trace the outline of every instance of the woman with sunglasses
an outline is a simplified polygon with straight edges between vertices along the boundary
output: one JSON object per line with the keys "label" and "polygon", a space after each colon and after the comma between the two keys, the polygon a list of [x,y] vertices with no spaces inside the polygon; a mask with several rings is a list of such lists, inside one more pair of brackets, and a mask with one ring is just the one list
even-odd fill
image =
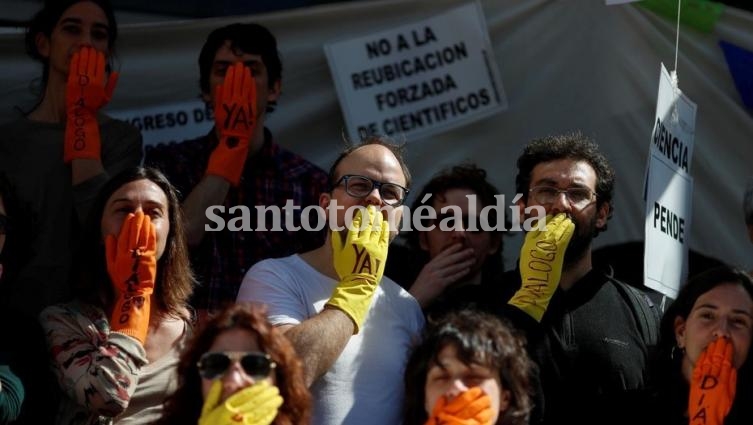
{"label": "woman with sunglasses", "polygon": [[527,425],[532,403],[529,378],[532,364],[525,350],[523,340],[498,318],[489,314],[469,309],[449,313],[427,324],[422,341],[414,350],[407,365],[405,376],[406,399],[404,425]]}
{"label": "woman with sunglasses", "polygon": [[191,332],[190,315],[187,300],[192,292],[194,281],[189,262],[181,212],[176,192],[163,175],[154,169],[138,167],[124,171],[110,180],[96,199],[77,265],[79,273],[76,297],[72,302],[47,307],[39,317],[47,339],[52,366],[63,394],[55,424],[151,424],[161,416],[164,399],[176,389],[176,367],[184,344]]}
{"label": "woman with sunglasses", "polygon": [[267,322],[265,310],[257,305],[241,303],[231,306],[209,321],[201,331],[195,335],[182,356],[178,368],[179,388],[166,402],[165,413],[158,424],[169,425],[199,424],[204,425],[223,425],[234,423],[249,425],[296,425],[308,423],[310,414],[310,396],[304,382],[302,365],[287,339]]}

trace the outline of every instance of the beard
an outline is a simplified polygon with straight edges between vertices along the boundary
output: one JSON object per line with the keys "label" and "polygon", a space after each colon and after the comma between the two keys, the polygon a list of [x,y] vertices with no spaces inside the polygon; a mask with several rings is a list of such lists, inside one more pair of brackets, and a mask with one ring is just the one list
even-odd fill
{"label": "beard", "polygon": [[591,214],[581,223],[576,221],[576,225],[574,233],[566,249],[564,256],[564,268],[565,268],[576,263],[584,257],[590,248],[593,239],[597,231],[596,222],[597,219],[596,214]]}

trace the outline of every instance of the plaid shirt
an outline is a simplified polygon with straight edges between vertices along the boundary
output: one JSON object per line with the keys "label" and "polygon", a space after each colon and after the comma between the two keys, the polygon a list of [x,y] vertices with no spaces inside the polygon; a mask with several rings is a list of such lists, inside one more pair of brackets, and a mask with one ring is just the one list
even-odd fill
{"label": "plaid shirt", "polygon": [[[283,231],[257,231],[257,211],[255,206],[284,206],[287,200],[300,207],[293,212],[293,221],[296,226],[301,226],[301,211],[308,205],[318,205],[319,194],[327,190],[328,180],[325,172],[303,158],[286,150],[273,142],[271,133],[265,128],[265,141],[260,151],[246,161],[239,187],[230,188],[224,203],[226,213],[217,213],[228,223],[232,217],[240,217],[240,212],[229,214],[229,207],[245,205],[250,211],[251,232],[222,230],[206,232],[199,246],[192,249],[192,264],[200,283],[191,302],[196,309],[207,309],[212,313],[235,301],[239,287],[247,270],[261,259],[282,257],[317,248],[324,243],[326,231],[314,232],[285,230],[285,217],[282,213],[279,221]],[[218,142],[213,129],[208,135],[194,140],[146,147],[144,164],[161,169],[180,192],[183,200],[204,176],[210,155]],[[272,229],[272,212],[266,212],[266,229]],[[313,214],[309,222],[314,227],[317,222]]]}

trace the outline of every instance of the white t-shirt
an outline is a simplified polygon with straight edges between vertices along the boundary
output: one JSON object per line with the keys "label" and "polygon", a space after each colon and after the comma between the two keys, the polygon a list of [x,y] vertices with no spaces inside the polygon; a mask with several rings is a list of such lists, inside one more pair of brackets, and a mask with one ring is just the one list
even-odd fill
{"label": "white t-shirt", "polygon": [[[425,322],[418,302],[396,283],[385,276],[378,287],[360,332],[352,336],[341,354],[327,373],[316,381],[310,387],[314,403],[312,425],[362,425],[375,424],[382,425],[401,424],[404,393],[403,373],[410,352]],[[252,267],[245,276],[238,294],[238,301],[252,301],[267,304],[269,321],[275,325],[295,325],[321,312],[338,282],[320,273],[297,255],[283,258],[263,260]]]}

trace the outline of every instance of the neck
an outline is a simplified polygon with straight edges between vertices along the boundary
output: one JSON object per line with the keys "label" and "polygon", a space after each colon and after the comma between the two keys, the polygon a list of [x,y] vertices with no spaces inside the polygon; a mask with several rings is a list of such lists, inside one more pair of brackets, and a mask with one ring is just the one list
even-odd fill
{"label": "neck", "polygon": [[564,264],[559,286],[562,290],[566,291],[570,289],[581,279],[592,270],[591,247],[585,250],[581,258],[569,264]]}
{"label": "neck", "polygon": [[65,81],[61,82],[58,74],[51,70],[48,78],[42,100],[32,112],[28,116],[31,120],[50,123],[64,123],[66,118],[65,86]]}
{"label": "neck", "polygon": [[336,280],[340,280],[334,267],[331,243],[332,232],[329,231],[323,245],[313,250],[300,254],[301,258],[316,270],[322,274]]}

